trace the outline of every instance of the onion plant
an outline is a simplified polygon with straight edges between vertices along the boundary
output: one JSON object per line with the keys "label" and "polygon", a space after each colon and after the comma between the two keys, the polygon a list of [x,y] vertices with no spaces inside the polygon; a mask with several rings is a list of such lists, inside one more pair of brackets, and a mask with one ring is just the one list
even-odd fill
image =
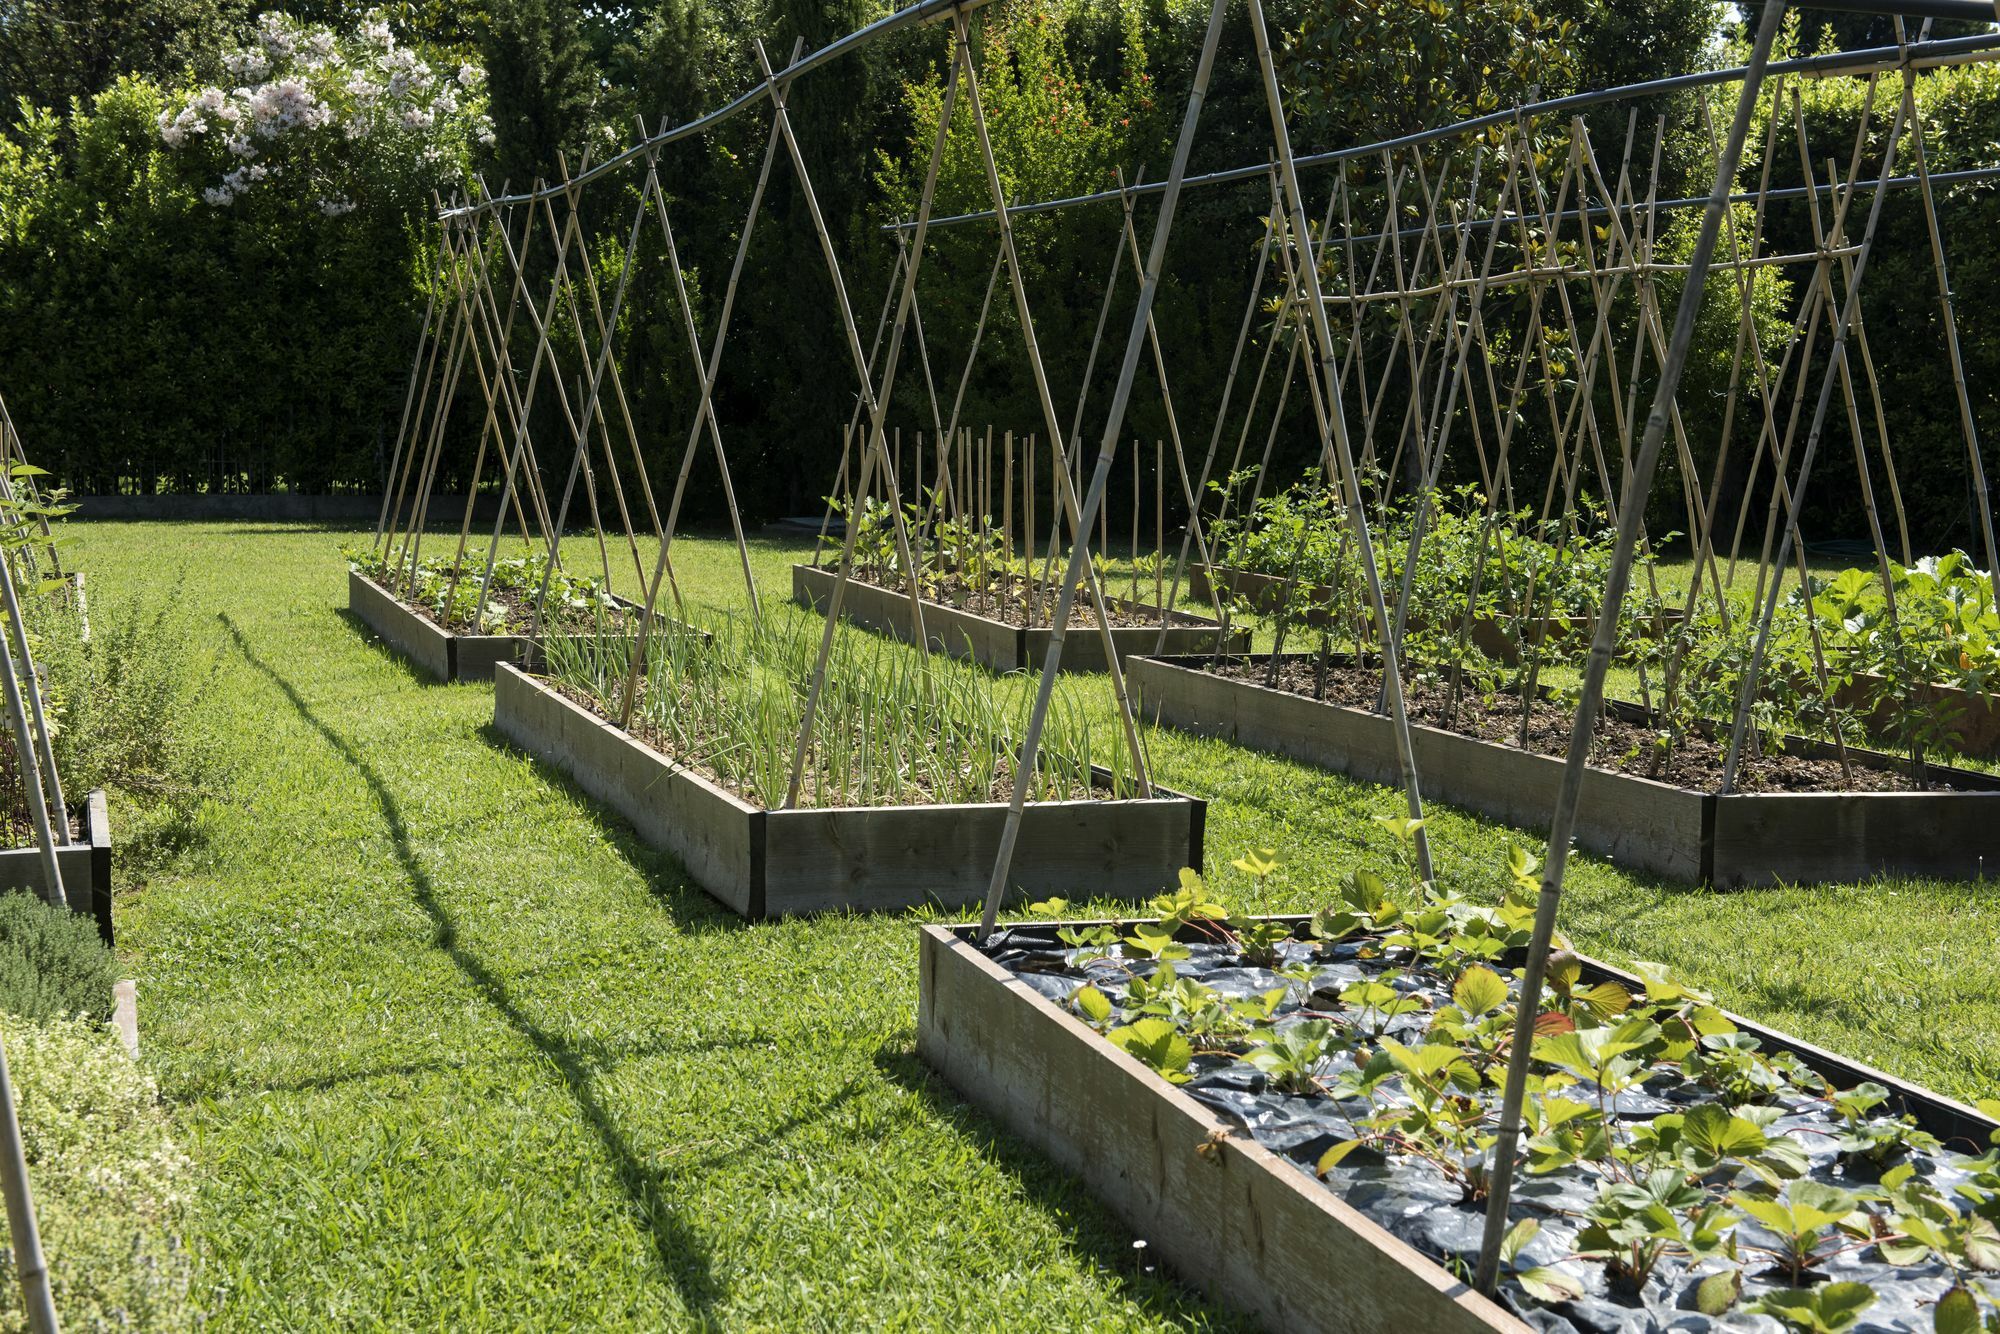
{"label": "onion plant", "polygon": [[[1006,799],[1019,747],[1016,707],[1023,695],[996,685],[991,675],[938,654],[923,656],[908,646],[843,630],[837,635],[819,703],[799,803],[807,807],[981,803]],[[663,618],[655,622],[634,715],[634,729],[676,760],[706,771],[728,789],[769,809],[781,805],[787,795],[796,742],[823,624],[812,617],[779,615],[763,623],[719,615],[700,628]],[[544,646],[550,677],[561,687],[595,701],[609,714],[623,698],[633,648],[630,634],[601,616],[594,632],[551,636]],[[1093,794],[1091,720],[1071,699],[1059,696],[1046,724],[1030,794],[1033,800],[1076,800]],[[1106,747],[1113,759],[1108,796],[1130,797],[1133,787],[1120,747]]]}

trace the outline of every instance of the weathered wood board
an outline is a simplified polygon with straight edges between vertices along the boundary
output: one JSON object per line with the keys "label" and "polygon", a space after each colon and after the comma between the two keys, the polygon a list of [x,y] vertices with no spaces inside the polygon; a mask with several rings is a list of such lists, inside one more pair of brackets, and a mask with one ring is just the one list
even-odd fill
{"label": "weathered wood board", "polygon": [[[923,602],[924,636],[932,650],[975,661],[997,671],[1041,670],[1052,635],[1046,627],[1018,627],[927,600]],[[1154,653],[1185,654],[1213,651],[1222,635],[1220,624],[1180,612],[1166,630],[1163,650],[1158,624],[1115,627],[1111,633],[1121,664],[1133,655]],[[850,580],[842,601],[843,619],[908,643],[916,639],[908,593]],[[1062,671],[1078,673],[1103,672],[1109,670],[1101,632],[1094,626],[1072,628],[1064,637]],[[794,601],[811,610],[822,611],[829,605],[837,575],[832,571],[804,565],[793,565]],[[1112,598],[1113,606],[1142,618],[1158,619],[1158,608]],[[1250,631],[1232,629],[1227,637],[1232,651],[1246,651],[1250,643]]]}

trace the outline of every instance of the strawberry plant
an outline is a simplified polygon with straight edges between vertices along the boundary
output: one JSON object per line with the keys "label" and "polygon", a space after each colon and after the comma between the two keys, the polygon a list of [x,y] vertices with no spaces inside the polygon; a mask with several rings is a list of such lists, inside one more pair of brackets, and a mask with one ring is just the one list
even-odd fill
{"label": "strawberry plant", "polygon": [[[1705,994],[1660,964],[1636,962],[1630,985],[1595,976],[1558,940],[1534,1034],[1520,1165],[1531,1179],[1591,1185],[1583,1202],[1512,1223],[1502,1253],[1502,1279],[1526,1299],[1560,1305],[1584,1294],[1575,1265],[1600,1266],[1614,1300],[1644,1305],[1665,1281],[1684,1310],[1757,1314],[1799,1331],[1852,1330],[1878,1301],[1877,1288],[1843,1279],[1844,1256],[1878,1260],[1922,1283],[1941,1331],[2000,1331],[1985,1275],[2000,1270],[2000,1142],[1982,1157],[1952,1160],[1936,1137],[1908,1118],[1882,1115],[1889,1091],[1871,1082],[1837,1089],[1797,1057],[1741,1031]],[[1356,871],[1304,932],[1232,906],[1229,896],[1191,872],[1150,907],[1158,921],[1078,929],[1092,972],[1069,996],[1069,1008],[1111,1041],[1196,1095],[1234,1064],[1262,1078],[1224,1080],[1233,1112],[1245,1097],[1286,1099],[1285,1109],[1250,1123],[1295,1126],[1316,1113],[1330,1137],[1315,1143],[1314,1172],[1336,1186],[1413,1171],[1454,1188],[1459,1208],[1475,1209],[1487,1194],[1501,1083],[1515,1032],[1515,969],[1533,910],[1538,868],[1524,852],[1511,853],[1497,902],[1479,903],[1419,878],[1407,851],[1416,822],[1380,820],[1398,852],[1392,872]],[[1231,863],[1258,900],[1278,865],[1275,853],[1258,849]],[[1287,984],[1246,992],[1237,968],[1250,963],[1277,971]],[[1124,963],[1123,986],[1107,987],[1105,966]],[[1215,967],[1230,968],[1228,985],[1202,980]]]}

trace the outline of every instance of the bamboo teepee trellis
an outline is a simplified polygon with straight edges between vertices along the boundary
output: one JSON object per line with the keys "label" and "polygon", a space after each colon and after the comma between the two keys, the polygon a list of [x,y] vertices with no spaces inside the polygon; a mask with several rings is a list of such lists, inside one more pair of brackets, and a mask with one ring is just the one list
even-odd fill
{"label": "bamboo teepee trellis", "polygon": [[[1149,361],[1168,430],[1156,449],[1154,546],[1163,554],[1169,488],[1185,519],[1161,625],[1195,559],[1213,574],[1232,496],[1205,512],[1227,435],[1236,436],[1225,478],[1237,477],[1265,419],[1254,509],[1291,414],[1308,418],[1307,492],[1341,516],[1341,560],[1355,570],[1354,662],[1375,664],[1423,878],[1434,876],[1405,688],[1416,574],[1442,520],[1446,476],[1470,476],[1480,540],[1451,630],[1447,718],[1456,707],[1485,584],[1509,578],[1502,528],[1528,512],[1562,568],[1597,515],[1615,536],[1582,670],[1501,1119],[1481,1286],[1490,1288],[1507,1198],[1537,992],[1555,924],[1579,794],[1635,574],[1662,653],[1637,668],[1642,703],[1671,718],[1686,681],[1697,613],[1743,630],[1728,590],[1760,477],[1768,475],[1746,662],[1737,684],[1721,790],[1728,792],[1749,749],[1772,628],[1789,584],[1801,597],[1818,688],[1831,691],[1800,523],[1830,423],[1846,426],[1877,569],[1894,618],[1894,568],[1914,553],[1866,319],[1865,281],[1891,196],[1921,206],[1989,583],[2000,575],[1976,410],[1960,350],[1944,230],[1914,90],[1925,71],[2000,55],[2000,34],[1931,41],[1926,30],[1887,48],[1772,62],[1784,0],[1762,6],[1748,65],[1525,105],[1393,141],[1298,158],[1261,1],[1244,6],[1271,131],[1266,162],[1191,179],[1187,169],[1231,4],[1214,0],[1168,174],[1081,199],[1020,204],[1005,196],[969,36],[977,3],[924,3],[779,68],[757,47],[762,83],[730,106],[523,195],[486,195],[443,213],[432,303],[414,368],[376,546],[412,588],[450,417],[469,365],[483,421],[451,569],[460,577],[489,448],[501,493],[476,606],[482,608],[508,522],[546,557],[536,628],[579,492],[607,583],[615,544],[631,557],[643,601],[617,717],[629,726],[692,470],[705,440],[719,472],[753,613],[758,595],[715,400],[745,263],[774,168],[784,158],[813,228],[857,387],[834,489],[852,500],[790,773],[787,805],[798,800],[845,591],[855,576],[860,505],[879,496],[923,653],[922,537],[940,513],[991,524],[991,437],[966,442],[961,411],[1003,279],[1040,421],[1020,452],[1022,557],[1056,602],[982,923],[993,929],[1077,600],[1106,642],[1110,689],[1141,794],[1151,791],[1147,757],[1115,649],[1105,584],[1091,558],[1108,534],[1107,498],[1141,370]],[[858,44],[930,21],[952,29],[941,111],[915,216],[897,228],[897,255],[873,339],[866,345],[788,106],[797,81]],[[1180,203],[1187,189],[1259,182],[1270,198],[1240,330],[1200,466],[1192,468],[1154,310]],[[769,132],[707,352],[689,305],[660,151],[752,107],[769,107]],[[665,512],[660,511],[623,385],[618,330],[636,255],[648,235],[665,248],[698,395]],[[1059,412],[1015,235],[1022,218],[1102,202],[1119,210],[1101,309],[1072,418]],[[990,225],[997,243],[990,278],[948,414],[933,377],[918,295],[934,226]],[[1717,298],[1735,301],[1735,334],[1714,461],[1705,466],[1679,392],[1699,312]],[[643,176],[609,307],[580,248],[586,185],[620,172]],[[1668,448],[1681,477],[1678,511],[1695,563],[1677,606],[1657,583],[1647,500]],[[1833,159],[1816,151],[1792,79],[1867,79],[1859,130]],[[1702,194],[1666,199],[1666,119],[1638,102],[1676,94],[1700,116],[1713,181]],[[1536,571],[1520,599],[1519,738],[1524,746],[1543,697],[1554,595]],[[984,213],[935,218],[938,173],[962,101],[990,196]],[[1094,455],[1082,447],[1086,409],[1121,278],[1129,268],[1137,289]],[[913,350],[926,391],[930,444],[905,451],[891,425],[895,389]],[[1775,273],[1805,293],[1775,349],[1755,314],[1759,283]],[[1804,210],[1811,248],[1773,251],[1766,231],[1774,208]],[[1012,554],[1015,461],[1011,434],[1000,439],[1005,540]],[[1733,525],[1722,482],[1734,450],[1750,456]],[[533,424],[544,393],[554,400],[558,438],[538,456]],[[1392,497],[1404,507],[1400,552],[1377,552]],[[1626,111],[1613,162],[1598,142],[1610,108]],[[1317,167],[1339,168],[1323,198],[1308,200],[1303,180]],[[1803,185],[1774,188],[1773,164],[1795,153]],[[1036,460],[1046,466],[1053,514],[1033,512]],[[1284,576],[1284,603],[1299,601],[1303,536]],[[1718,125],[1708,92],[1734,88],[1734,114]],[[1260,332],[1259,364],[1247,396],[1236,388]],[[1699,208],[1695,235],[1669,233],[1675,214]],[[1950,172],[1952,186],[1986,183],[2000,170]],[[1151,244],[1140,245],[1137,207],[1154,206]],[[638,545],[647,528],[659,549],[649,573]],[[1757,188],[1740,186],[1745,154],[1756,154]],[[1143,488],[1135,457],[1133,551]],[[554,506],[545,481],[568,467]],[[533,346],[517,363],[517,326]],[[1547,471],[1529,476],[1531,445]]]}

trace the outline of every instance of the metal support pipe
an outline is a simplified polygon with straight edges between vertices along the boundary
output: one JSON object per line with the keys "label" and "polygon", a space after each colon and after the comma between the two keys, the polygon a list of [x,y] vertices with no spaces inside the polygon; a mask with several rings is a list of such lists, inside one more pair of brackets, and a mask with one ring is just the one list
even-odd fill
{"label": "metal support pipe", "polygon": [[46,778],[45,794],[53,809],[54,842],[65,845],[71,842],[69,815],[55,760],[52,736],[47,720],[39,677],[32,655],[28,633],[9,559],[4,552],[0,552],[0,592],[4,592],[6,614],[17,635],[20,652],[18,660],[37,743],[25,760],[44,769]]}
{"label": "metal support pipe", "polygon": [[[977,11],[992,0],[919,0],[804,56],[801,38],[787,67],[778,73],[777,82],[787,83],[895,33]],[[774,85],[767,79],[720,108],[669,130],[665,130],[577,175],[566,185],[579,186],[616,170],[643,155],[680,141],[704,134],[771,97]],[[564,186],[540,187],[523,195],[491,197],[476,205],[464,206],[440,215],[447,219],[476,213],[561,193]]]}
{"label": "metal support pipe", "polygon": [[0,1044],[0,1195],[4,1195],[13,1258],[30,1329],[36,1334],[57,1334],[59,1324],[53,1301],[47,1261],[42,1247],[27,1172],[27,1166],[4,1044]]}
{"label": "metal support pipe", "polygon": [[42,783],[36,745],[24,703],[12,642],[16,635],[24,646],[27,638],[12,591],[12,577],[7,559],[0,553],[0,577],[9,592],[6,601],[11,636],[0,633],[0,689],[4,689],[9,722],[15,738],[19,768],[41,855],[49,902],[59,907],[68,907]]}
{"label": "metal support pipe", "polygon": [[[1737,82],[1749,76],[1749,67],[1735,67],[1643,81],[1536,102],[1387,140],[1314,154],[1296,159],[1299,170],[1308,170],[1503,127],[1524,116],[1564,115],[1604,105]],[[1792,74],[1816,77],[1870,73],[1907,66],[1920,68],[2000,58],[2000,32],[1911,44],[1906,48],[1894,45],[1815,55],[1771,64],[1758,76]],[[1115,190],[1011,206],[1018,217],[1083,205],[1118,203],[1122,196]],[[1190,178],[1184,183],[1188,189],[1241,183],[1258,178],[1268,169],[1260,163]],[[939,228],[990,220],[990,211],[934,219],[931,226]],[[1138,196],[1162,193],[1157,183],[1128,191]],[[901,224],[887,223],[885,230]]]}

